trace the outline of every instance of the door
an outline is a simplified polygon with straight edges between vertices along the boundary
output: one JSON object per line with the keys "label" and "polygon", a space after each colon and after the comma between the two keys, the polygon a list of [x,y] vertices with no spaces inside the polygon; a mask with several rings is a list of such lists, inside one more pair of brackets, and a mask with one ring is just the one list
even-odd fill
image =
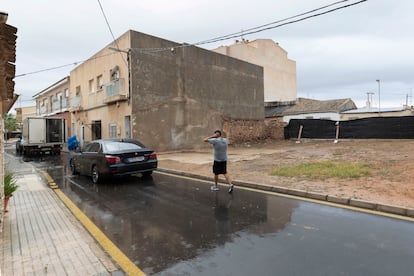
{"label": "door", "polygon": [[125,138],[131,138],[131,121],[130,116],[125,116],[124,119],[124,126],[125,132],[124,134]]}
{"label": "door", "polygon": [[84,136],[85,128],[83,124],[80,129],[80,145],[82,149],[84,145],[84,141],[85,137]]}
{"label": "door", "polygon": [[46,141],[46,129],[45,118],[29,118],[27,119],[28,129],[28,143],[30,144],[45,143]]}
{"label": "door", "polygon": [[93,121],[92,124],[92,140],[101,139],[102,137],[101,122],[100,120],[98,121]]}

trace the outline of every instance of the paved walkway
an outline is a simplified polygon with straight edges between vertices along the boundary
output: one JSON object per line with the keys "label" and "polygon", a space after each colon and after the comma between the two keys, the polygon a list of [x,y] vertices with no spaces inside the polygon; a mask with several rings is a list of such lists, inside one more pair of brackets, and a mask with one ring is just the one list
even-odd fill
{"label": "paved walkway", "polygon": [[1,275],[100,275],[123,275],[90,235],[51,189],[42,180],[31,165],[20,161],[5,154],[5,166],[15,173],[19,188],[10,200],[7,212],[4,219],[4,227],[1,236]]}

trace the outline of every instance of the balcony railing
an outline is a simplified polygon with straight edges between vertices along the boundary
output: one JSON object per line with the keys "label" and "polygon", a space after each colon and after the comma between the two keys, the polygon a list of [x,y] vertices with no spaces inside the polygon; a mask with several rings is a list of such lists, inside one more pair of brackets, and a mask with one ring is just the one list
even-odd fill
{"label": "balcony railing", "polygon": [[39,115],[43,115],[48,113],[48,109],[47,105],[42,105],[44,106],[40,106],[39,111]]}
{"label": "balcony railing", "polygon": [[105,94],[104,103],[109,103],[117,101],[126,100],[127,98],[127,88],[125,84],[125,80],[122,78],[110,82],[104,86]]}
{"label": "balcony railing", "polygon": [[52,103],[52,112],[64,111],[65,110],[68,108],[68,99],[66,98],[60,98],[60,100],[54,101]]}
{"label": "balcony railing", "polygon": [[76,96],[73,98],[71,98],[70,103],[70,109],[71,111],[75,111],[80,110],[81,106],[81,96]]}

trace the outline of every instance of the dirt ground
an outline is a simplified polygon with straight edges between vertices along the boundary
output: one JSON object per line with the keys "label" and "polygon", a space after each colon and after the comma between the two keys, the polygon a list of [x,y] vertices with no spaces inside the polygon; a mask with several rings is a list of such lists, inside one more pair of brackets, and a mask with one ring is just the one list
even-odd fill
{"label": "dirt ground", "polygon": [[[408,140],[343,140],[336,143],[325,140],[303,140],[299,144],[294,141],[270,141],[239,145],[233,145],[229,147],[229,172],[233,179],[274,185],[315,192],[324,193],[335,196],[359,199],[403,207],[414,208],[414,141]],[[292,165],[304,162],[327,160],[336,161],[360,162],[369,165],[370,176],[353,179],[341,179],[337,178],[321,179],[314,179],[303,177],[282,177],[270,175],[271,170],[279,166]],[[208,146],[205,151],[195,152],[159,154],[159,167],[185,171],[203,175],[212,176],[211,168],[212,150]]]}

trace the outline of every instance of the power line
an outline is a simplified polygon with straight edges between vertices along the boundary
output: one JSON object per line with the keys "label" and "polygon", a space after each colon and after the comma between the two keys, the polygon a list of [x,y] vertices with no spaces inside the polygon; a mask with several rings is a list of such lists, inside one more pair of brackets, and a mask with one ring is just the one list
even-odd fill
{"label": "power line", "polygon": [[[264,28],[260,28],[260,29],[255,31],[243,32],[243,35],[253,34],[273,29],[287,25],[295,23],[306,20],[311,18],[316,17],[340,10],[346,8],[368,1],[369,0],[362,0],[357,2],[346,5],[332,9],[322,12],[308,16],[295,20],[269,27]],[[218,39],[212,39],[206,42],[200,42],[193,44],[196,45],[201,45],[216,42],[233,38],[239,37],[241,35],[231,35],[229,36],[228,36],[224,39],[216,38]],[[262,26],[268,26],[273,24],[271,23],[267,24]],[[292,18],[299,17],[297,16],[293,16]],[[286,20],[282,20],[278,22],[281,22]],[[256,29],[258,28],[254,28],[252,29]],[[319,8],[322,9],[324,8]],[[303,13],[306,14],[308,13]]]}
{"label": "power line", "polygon": [[[104,18],[106,22],[108,28],[112,36],[112,37],[117,49],[119,50],[119,46],[115,37],[112,31],[112,29],[107,18],[102,5],[101,4],[100,0],[97,0],[99,5]],[[124,57],[120,51],[119,55],[120,54],[126,66],[128,66],[126,60],[125,61]]]}
{"label": "power line", "polygon": [[132,48],[132,50],[142,52],[156,52],[192,46],[197,46],[226,40],[239,37],[241,35],[246,35],[253,34],[276,28],[306,20],[311,18],[316,17],[323,15],[356,5],[367,1],[369,0],[362,0],[335,8],[322,12],[304,17],[294,20],[269,27],[268,26],[282,22],[305,15],[311,13],[315,11],[321,10],[331,6],[339,4],[340,3],[347,2],[350,0],[343,0],[313,10],[270,23],[256,27],[251,28],[246,31],[243,31],[210,39],[195,43],[191,44],[185,44],[177,46],[160,48]]}
{"label": "power line", "polygon": [[63,65],[57,66],[39,70],[21,74],[15,76],[14,78],[16,78],[28,75],[35,74],[48,71],[55,70],[70,66],[75,66],[81,63],[92,60],[116,54],[116,52],[112,53],[111,53],[103,55],[90,58],[80,61],[78,61],[71,63]]}
{"label": "power line", "polygon": [[228,39],[228,37],[233,36],[235,35],[240,36],[245,34],[245,32],[249,32],[258,29],[272,25],[279,23],[298,17],[308,14],[339,4],[340,3],[347,2],[350,0],[341,0],[343,1],[338,1],[315,9],[292,16],[279,20],[269,23],[262,25],[238,32],[230,34],[199,42],[197,43],[210,43],[208,42],[212,40],[223,39]]}
{"label": "power line", "polygon": [[58,69],[63,68],[69,66],[75,66],[81,62],[75,62],[73,63],[67,64],[54,67],[46,68],[47,69],[42,69],[40,70],[27,73],[20,74],[15,76],[14,78],[16,78],[28,75],[44,72]]}
{"label": "power line", "polygon": [[[322,12],[287,22],[281,23],[282,22],[292,19],[321,10],[337,5],[341,3],[347,2],[350,0],[342,0],[305,12],[289,17],[269,23],[248,29],[243,31],[230,34],[206,40],[191,44],[185,44],[177,46],[160,48],[131,48],[132,51],[145,52],[153,52],[166,51],[168,50],[192,46],[197,46],[226,40],[238,37],[241,35],[247,35],[257,33],[291,24],[306,20],[311,18],[320,16],[329,13],[342,9],[350,7],[367,1],[369,0],[362,0]],[[72,63],[63,65],[40,70],[22,74],[14,76],[15,78],[28,75],[54,70],[69,66],[78,64],[86,61],[103,57],[107,55],[100,56]],[[99,5],[106,22],[109,30],[116,45],[119,51],[119,47],[113,33],[100,1],[98,0]],[[122,55],[122,57],[126,65],[127,63]],[[117,53],[115,53],[107,54],[109,55]],[[270,26],[275,24],[279,25]]]}

